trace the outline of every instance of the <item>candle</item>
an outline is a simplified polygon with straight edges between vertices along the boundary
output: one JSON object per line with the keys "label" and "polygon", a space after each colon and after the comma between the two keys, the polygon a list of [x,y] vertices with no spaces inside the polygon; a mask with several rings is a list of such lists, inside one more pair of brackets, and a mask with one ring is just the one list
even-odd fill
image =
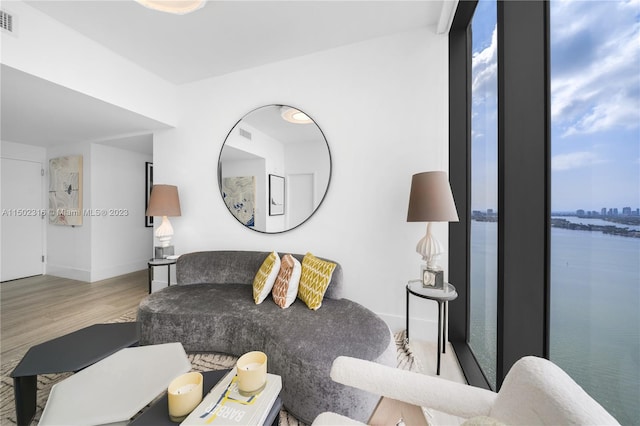
{"label": "candle", "polygon": [[195,372],[191,372],[182,375],[174,379],[170,384],[168,388],[168,408],[170,420],[174,422],[181,422],[195,409],[202,400],[203,392],[203,377],[201,373]]}
{"label": "candle", "polygon": [[254,351],[245,354],[240,357],[237,362],[238,390],[241,395],[246,396],[250,396],[255,395],[262,391],[266,385],[267,371],[267,356],[262,352],[258,351]]}

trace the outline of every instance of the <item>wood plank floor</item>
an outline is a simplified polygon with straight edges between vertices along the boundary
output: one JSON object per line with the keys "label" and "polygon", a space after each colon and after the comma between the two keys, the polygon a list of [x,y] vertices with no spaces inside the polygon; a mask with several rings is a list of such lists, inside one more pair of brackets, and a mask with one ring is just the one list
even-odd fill
{"label": "wood plank floor", "polygon": [[0,334],[1,358],[3,362],[20,357],[32,346],[93,324],[109,321],[135,309],[148,292],[147,270],[140,271],[92,283],[78,281],[45,275],[0,283]]}

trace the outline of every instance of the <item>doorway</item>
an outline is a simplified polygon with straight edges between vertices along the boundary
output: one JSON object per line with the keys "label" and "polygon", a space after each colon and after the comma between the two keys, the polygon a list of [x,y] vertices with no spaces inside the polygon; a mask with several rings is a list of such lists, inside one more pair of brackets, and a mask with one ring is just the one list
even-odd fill
{"label": "doorway", "polygon": [[307,173],[305,174],[292,174],[288,175],[287,195],[287,204],[288,208],[287,215],[289,221],[287,228],[291,229],[299,225],[311,216],[314,211],[315,200],[314,187],[315,177],[313,173]]}
{"label": "doorway", "polygon": [[5,158],[1,158],[1,198],[0,207],[2,212],[1,225],[1,254],[0,281],[6,281],[36,275],[41,275],[43,271],[43,232],[46,215],[43,208],[42,185],[42,164],[38,162]]}

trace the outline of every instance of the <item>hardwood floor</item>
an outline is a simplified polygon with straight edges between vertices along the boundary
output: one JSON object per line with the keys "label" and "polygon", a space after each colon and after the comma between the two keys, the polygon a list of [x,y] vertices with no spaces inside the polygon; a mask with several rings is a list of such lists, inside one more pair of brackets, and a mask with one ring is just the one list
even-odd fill
{"label": "hardwood floor", "polygon": [[97,282],[89,283],[45,275],[0,283],[1,360],[7,361],[20,357],[32,346],[93,324],[110,321],[136,309],[139,303],[148,293],[147,269]]}

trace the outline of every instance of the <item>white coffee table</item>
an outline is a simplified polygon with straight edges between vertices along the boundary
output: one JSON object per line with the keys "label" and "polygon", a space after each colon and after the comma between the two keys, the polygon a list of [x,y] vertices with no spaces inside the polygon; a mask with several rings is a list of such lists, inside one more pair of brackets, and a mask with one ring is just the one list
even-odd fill
{"label": "white coffee table", "polygon": [[165,344],[144,346],[123,349],[64,380],[53,386],[39,424],[44,425],[96,425],[112,423],[126,422],[166,389],[174,378],[191,370],[191,365],[181,343],[169,343]]}

